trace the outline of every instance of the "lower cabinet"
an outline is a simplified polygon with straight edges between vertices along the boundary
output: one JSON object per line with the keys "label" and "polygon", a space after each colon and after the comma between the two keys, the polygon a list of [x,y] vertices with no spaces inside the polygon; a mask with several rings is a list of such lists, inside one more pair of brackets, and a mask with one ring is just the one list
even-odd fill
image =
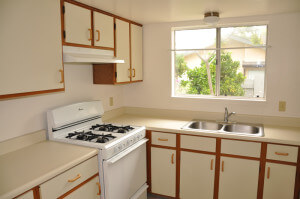
{"label": "lower cabinet", "polygon": [[180,199],[213,199],[214,189],[215,159],[215,155],[210,155],[198,153],[189,152],[181,151],[180,174]]}
{"label": "lower cabinet", "polygon": [[264,188],[263,195],[263,199],[293,199],[294,197],[295,178],[296,172],[296,166],[287,165],[272,163],[268,163],[267,161],[265,169],[265,173]]}
{"label": "lower cabinet", "polygon": [[69,192],[69,194],[64,194],[66,195],[58,198],[59,199],[63,199],[61,198],[68,199],[84,199],[82,198],[89,199],[99,199],[101,191],[99,187],[100,186],[99,181],[99,177],[97,176],[90,180],[85,184],[76,189],[72,192]]}
{"label": "lower cabinet", "polygon": [[219,193],[219,199],[231,199],[235,198],[248,199],[256,199],[257,197],[258,184],[259,172],[259,168],[260,162],[256,160],[241,159],[237,158],[221,157],[220,162],[220,170]]}
{"label": "lower cabinet", "polygon": [[153,193],[168,196],[175,197],[176,191],[176,150],[161,148],[151,147],[151,181],[152,191]]}

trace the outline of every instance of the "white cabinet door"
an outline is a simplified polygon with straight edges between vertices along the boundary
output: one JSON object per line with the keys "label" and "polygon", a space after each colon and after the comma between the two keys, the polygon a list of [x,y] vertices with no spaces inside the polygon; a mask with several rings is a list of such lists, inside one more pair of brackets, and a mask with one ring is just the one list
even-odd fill
{"label": "white cabinet door", "polygon": [[180,199],[213,199],[214,187],[215,162],[215,155],[210,155],[197,153],[187,152],[181,152],[180,169]]}
{"label": "white cabinet door", "polygon": [[152,147],[151,150],[151,180],[152,192],[154,193],[163,195],[168,196],[175,197],[176,191],[176,158],[176,152],[175,150],[159,148]]}
{"label": "white cabinet door", "polygon": [[263,199],[293,199],[294,197],[295,178],[296,174],[296,166],[287,165],[271,163],[266,163],[266,167],[265,174],[264,184]]}
{"label": "white cabinet door", "polygon": [[91,45],[92,39],[91,18],[91,10],[82,7],[69,3],[65,2],[64,4],[65,8],[64,21],[64,28],[66,37],[65,38],[65,42],[70,43],[85,45]]}
{"label": "white cabinet door", "polygon": [[134,24],[131,24],[131,60],[132,66],[131,64],[132,74],[132,81],[136,81],[144,79],[143,78],[143,28]]}
{"label": "white cabinet door", "polygon": [[129,82],[130,80],[130,54],[129,50],[130,48],[130,44],[129,37],[130,39],[129,32],[129,23],[118,19],[116,19],[116,57],[119,59],[124,60],[125,63],[120,63],[116,64],[117,77],[116,80],[117,83],[124,82]]}
{"label": "white cabinet door", "polygon": [[63,70],[62,59],[60,6],[60,2],[51,0],[24,0],[20,1],[0,0],[0,14],[1,12],[0,23],[1,28],[0,35],[0,95],[4,95],[57,89],[64,88],[64,84],[60,83],[61,79],[61,74],[58,70]]}
{"label": "white cabinet door", "polygon": [[34,199],[34,195],[32,190],[31,190],[27,192],[26,193],[21,195],[21,196],[14,198],[17,199]]}
{"label": "white cabinet door", "polygon": [[219,189],[219,199],[256,199],[257,197],[258,184],[259,172],[259,161],[253,160],[224,157],[221,157]]}
{"label": "white cabinet door", "polygon": [[94,46],[105,47],[110,48],[114,48],[114,22],[113,17],[97,12],[93,12],[94,18]]}
{"label": "white cabinet door", "polygon": [[98,199],[100,198],[100,194],[101,187],[99,190],[99,178],[98,176],[88,181],[88,182],[66,196],[61,198],[68,199]]}

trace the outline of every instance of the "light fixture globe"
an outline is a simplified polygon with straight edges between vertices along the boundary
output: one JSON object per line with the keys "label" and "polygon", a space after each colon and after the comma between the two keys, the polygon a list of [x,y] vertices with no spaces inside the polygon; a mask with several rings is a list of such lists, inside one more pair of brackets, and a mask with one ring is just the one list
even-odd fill
{"label": "light fixture globe", "polygon": [[216,24],[219,20],[219,12],[206,12],[204,15],[204,22],[207,24]]}

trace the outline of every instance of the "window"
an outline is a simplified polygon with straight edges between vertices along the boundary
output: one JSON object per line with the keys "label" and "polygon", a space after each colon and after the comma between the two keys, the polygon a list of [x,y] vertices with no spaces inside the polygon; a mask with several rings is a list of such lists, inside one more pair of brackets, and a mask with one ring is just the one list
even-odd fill
{"label": "window", "polygon": [[259,25],[257,26],[227,27],[203,29],[186,29],[174,30],[173,56],[174,60],[173,65],[173,92],[173,96],[216,96],[236,98],[259,98],[261,99],[265,97],[265,61],[267,45],[267,25]]}

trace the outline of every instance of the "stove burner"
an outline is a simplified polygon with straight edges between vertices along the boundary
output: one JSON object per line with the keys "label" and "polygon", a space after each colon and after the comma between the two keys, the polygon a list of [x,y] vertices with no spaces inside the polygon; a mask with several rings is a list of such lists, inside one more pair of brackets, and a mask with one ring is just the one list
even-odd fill
{"label": "stove burner", "polygon": [[[70,133],[65,137],[67,138],[79,140],[93,142],[104,143],[108,142],[113,139],[117,137],[113,136],[111,135],[113,134],[95,134],[91,132],[93,131],[84,132],[86,131],[78,131],[80,132],[75,131],[74,133]],[[92,141],[93,140],[95,141]]]}
{"label": "stove burner", "polygon": [[90,130],[101,131],[111,132],[118,133],[125,133],[130,131],[130,130],[134,129],[133,127],[129,126],[117,126],[110,124],[95,124],[97,125],[92,125],[92,128],[91,126]]}
{"label": "stove burner", "polygon": [[100,135],[102,137],[98,137],[97,141],[95,142],[101,143],[105,143],[111,140],[112,139],[117,138],[114,136],[111,135],[113,134],[102,135],[104,134]]}

